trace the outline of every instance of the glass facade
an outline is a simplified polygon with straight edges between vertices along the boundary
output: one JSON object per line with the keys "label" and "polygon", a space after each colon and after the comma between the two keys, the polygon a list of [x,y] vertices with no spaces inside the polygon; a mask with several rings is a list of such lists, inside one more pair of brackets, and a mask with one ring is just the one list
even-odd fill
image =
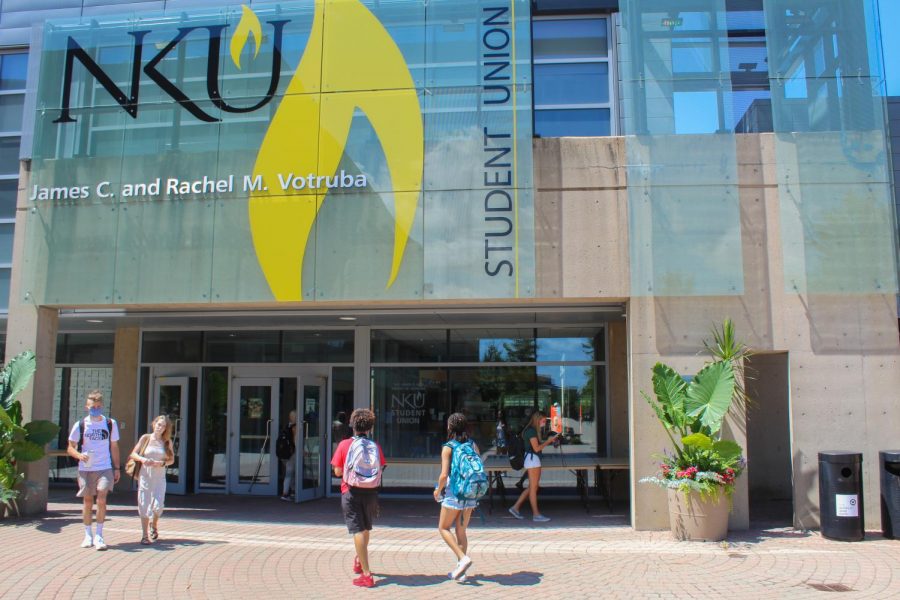
{"label": "glass facade", "polygon": [[[463,412],[469,420],[469,433],[483,452],[503,452],[503,437],[521,431],[533,409],[539,409],[552,418],[550,425],[566,435],[565,453],[607,453],[605,330],[601,327],[541,329],[463,329],[441,330],[413,330],[373,331],[372,336],[372,388],[374,409],[378,418],[379,437],[387,457],[398,459],[416,459],[436,456],[446,437],[446,419],[452,412]],[[388,353],[382,351],[386,339],[412,341],[408,346],[428,351]],[[409,364],[444,361],[447,365]],[[498,428],[504,432],[498,446]]]}
{"label": "glass facade", "polygon": [[532,24],[534,87],[534,134],[539,137],[584,136],[608,136],[614,132],[613,102],[614,96],[611,64],[610,21],[609,16],[577,17],[557,17],[535,18]]}
{"label": "glass facade", "polygon": [[897,293],[897,268],[893,210],[891,199],[877,13],[873,0],[810,2],[803,0],[700,0],[675,11],[671,2],[622,0],[621,13],[622,121],[626,136],[632,295],[667,296],[738,296],[744,293],[744,242],[742,238],[736,133],[774,131],[786,292],[826,294]]}
{"label": "glass facade", "polygon": [[[529,1],[449,0],[384,2],[379,1],[265,4],[248,9],[211,7],[172,12],[46,22],[35,116],[29,238],[24,300],[37,303],[104,304],[529,297],[534,295],[530,25]],[[236,37],[240,23],[257,21],[265,39]],[[134,52],[142,47],[144,69],[134,66]],[[72,54],[72,43],[84,48],[86,54]]]}
{"label": "glass facade", "polygon": [[0,312],[5,312],[8,307],[12,262],[12,247],[19,173],[19,148],[22,131],[28,52],[10,52],[0,54]]}

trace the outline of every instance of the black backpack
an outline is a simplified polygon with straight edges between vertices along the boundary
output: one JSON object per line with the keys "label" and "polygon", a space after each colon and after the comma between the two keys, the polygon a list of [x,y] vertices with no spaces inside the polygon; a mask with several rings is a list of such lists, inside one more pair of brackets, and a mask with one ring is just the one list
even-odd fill
{"label": "black backpack", "polygon": [[510,436],[507,441],[507,451],[511,467],[515,470],[520,470],[524,468],[525,452],[525,445],[520,433],[519,435]]}
{"label": "black backpack", "polygon": [[283,428],[276,441],[275,447],[276,455],[279,459],[286,460],[291,458],[295,452],[295,445],[290,425],[288,425]]}

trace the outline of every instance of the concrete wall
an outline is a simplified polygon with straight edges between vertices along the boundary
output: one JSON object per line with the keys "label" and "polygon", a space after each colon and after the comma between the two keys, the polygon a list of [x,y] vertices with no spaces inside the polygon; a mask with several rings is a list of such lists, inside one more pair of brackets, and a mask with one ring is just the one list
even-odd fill
{"label": "concrete wall", "polygon": [[[770,134],[736,135],[738,164],[744,292],[741,296],[701,297],[631,297],[627,305],[628,382],[633,524],[637,529],[656,529],[668,527],[664,492],[651,486],[637,484],[637,480],[656,471],[652,455],[669,446],[664,432],[640,394],[650,389],[650,370],[656,361],[666,362],[682,373],[695,373],[705,359],[697,355],[713,324],[731,317],[741,338],[753,351],[790,352],[791,453],[796,526],[818,526],[817,451],[833,449],[853,449],[865,452],[866,525],[879,527],[877,451],[896,444],[896,432],[900,430],[900,411],[896,411],[896,390],[900,388],[900,342],[898,338],[896,300],[894,294],[826,296],[790,292],[785,285],[774,136]],[[619,301],[630,296],[628,199],[623,138],[581,139],[535,139],[536,225],[538,297]],[[749,521],[748,483],[754,468],[754,457],[748,454],[749,467],[736,492],[732,527],[746,527]],[[728,424],[728,431],[747,448],[746,420],[740,415]]]}

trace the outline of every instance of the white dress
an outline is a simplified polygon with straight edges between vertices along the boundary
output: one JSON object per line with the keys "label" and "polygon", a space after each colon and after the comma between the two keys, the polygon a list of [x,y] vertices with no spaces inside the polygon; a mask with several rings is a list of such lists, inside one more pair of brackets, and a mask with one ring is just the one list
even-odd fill
{"label": "white dress", "polygon": [[[163,511],[166,487],[166,466],[152,466],[142,465],[140,470],[138,486],[138,513],[143,518],[150,518],[161,515]],[[151,439],[142,455],[152,460],[164,462],[166,457],[165,442]]]}

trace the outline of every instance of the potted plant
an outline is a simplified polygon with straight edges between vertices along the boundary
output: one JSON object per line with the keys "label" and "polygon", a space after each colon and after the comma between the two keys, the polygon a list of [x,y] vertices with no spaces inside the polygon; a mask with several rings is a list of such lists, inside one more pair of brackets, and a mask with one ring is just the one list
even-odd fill
{"label": "potted plant", "polygon": [[746,465],[739,443],[722,439],[722,424],[727,413],[735,403],[747,403],[742,384],[743,373],[741,360],[749,354],[744,346],[734,339],[733,323],[726,319],[721,330],[714,329],[715,346],[705,345],[714,359],[688,380],[666,364],[658,363],[653,367],[652,383],[655,399],[643,394],[663,426],[673,445],[672,451],[660,456],[659,471],[655,476],[643,478],[641,482],[656,484],[667,489],[670,527],[676,539],[717,541],[725,538],[735,481]]}

